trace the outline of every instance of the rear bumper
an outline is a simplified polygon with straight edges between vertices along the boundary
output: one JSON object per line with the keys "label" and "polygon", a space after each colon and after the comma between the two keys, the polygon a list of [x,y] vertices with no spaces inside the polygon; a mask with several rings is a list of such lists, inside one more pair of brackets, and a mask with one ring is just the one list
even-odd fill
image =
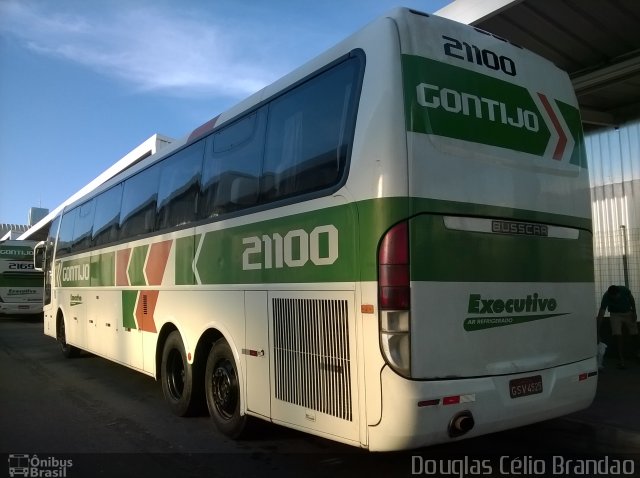
{"label": "rear bumper", "polygon": [[0,303],[0,314],[9,315],[20,315],[37,314],[42,313],[43,309],[42,303]]}
{"label": "rear bumper", "polygon": [[[597,383],[597,361],[595,357],[586,360],[550,369],[526,373],[478,378],[436,381],[413,381],[402,378],[385,366],[381,374],[382,398],[382,418],[377,425],[369,427],[369,450],[374,451],[387,451],[416,448],[463,439],[521,426],[568,414],[588,407],[594,399]],[[510,379],[542,375],[543,392],[511,399],[509,388]],[[464,410],[472,413],[475,425],[470,431],[458,438],[451,438],[448,431],[452,418]],[[443,397],[460,396],[460,403],[444,404]]]}

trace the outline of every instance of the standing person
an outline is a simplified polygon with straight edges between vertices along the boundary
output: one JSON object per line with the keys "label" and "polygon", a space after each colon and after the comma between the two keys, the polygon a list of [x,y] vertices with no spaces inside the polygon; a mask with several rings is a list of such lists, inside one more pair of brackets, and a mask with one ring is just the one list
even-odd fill
{"label": "standing person", "polygon": [[[623,286],[611,285],[603,296],[597,318],[598,327],[607,309],[609,309],[612,335],[617,336],[618,356],[619,360],[618,364],[618,368],[622,369],[626,368],[625,365],[623,349],[622,326],[625,326],[629,334],[633,336],[637,347],[638,336],[637,315],[637,311],[634,298],[629,289]],[[637,356],[640,358],[640,349]]]}

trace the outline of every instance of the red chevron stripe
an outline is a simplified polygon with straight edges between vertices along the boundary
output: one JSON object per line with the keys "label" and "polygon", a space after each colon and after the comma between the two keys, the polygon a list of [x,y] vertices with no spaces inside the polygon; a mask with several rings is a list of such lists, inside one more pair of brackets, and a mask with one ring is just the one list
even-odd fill
{"label": "red chevron stripe", "polygon": [[567,143],[567,137],[561,125],[559,120],[556,115],[547,98],[544,94],[538,92],[538,95],[559,136],[553,155],[553,159],[557,160],[561,160],[565,150]]}

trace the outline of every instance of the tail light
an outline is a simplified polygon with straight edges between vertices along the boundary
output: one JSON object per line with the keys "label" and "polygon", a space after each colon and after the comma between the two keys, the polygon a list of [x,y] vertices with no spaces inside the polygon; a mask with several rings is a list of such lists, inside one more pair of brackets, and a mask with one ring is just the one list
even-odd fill
{"label": "tail light", "polygon": [[381,242],[378,254],[378,287],[380,318],[380,336],[381,346],[385,360],[392,368],[402,375],[410,376],[410,266],[408,222],[403,222],[394,226],[386,233]]}

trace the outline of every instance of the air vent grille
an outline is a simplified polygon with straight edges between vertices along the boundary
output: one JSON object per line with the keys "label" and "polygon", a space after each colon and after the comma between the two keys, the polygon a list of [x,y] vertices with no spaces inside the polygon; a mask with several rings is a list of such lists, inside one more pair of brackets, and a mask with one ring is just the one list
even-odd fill
{"label": "air vent grille", "polygon": [[273,298],[275,366],[275,395],[277,399],[350,421],[352,420],[352,402],[350,356],[348,329],[348,305],[346,300],[326,300]]}

